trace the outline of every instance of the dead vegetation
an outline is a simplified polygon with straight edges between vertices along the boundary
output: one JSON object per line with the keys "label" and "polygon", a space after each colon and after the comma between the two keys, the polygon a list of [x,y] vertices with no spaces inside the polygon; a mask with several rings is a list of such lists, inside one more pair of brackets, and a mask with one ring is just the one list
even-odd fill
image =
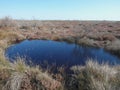
{"label": "dead vegetation", "polygon": [[120,66],[111,66],[107,64],[98,64],[97,62],[90,60],[87,61],[85,66],[74,66],[71,68],[74,72],[74,82],[78,82],[76,83],[77,85],[76,90],[119,90],[120,88],[120,79],[119,75],[120,75],[119,69],[120,71]]}
{"label": "dead vegetation", "polygon": [[17,60],[16,61],[12,63],[7,60],[4,55],[4,52],[7,47],[12,44],[20,41],[26,39],[46,39],[59,40],[63,40],[69,42],[81,44],[91,46],[98,47],[102,47],[108,50],[116,51],[120,50],[119,43],[120,42],[119,38],[120,28],[119,30],[120,23],[118,22],[104,22],[106,21],[101,22],[93,21],[95,22],[85,21],[81,21],[83,22],[77,21],[39,21],[35,20],[31,21],[25,21],[27,20],[20,21],[14,20],[9,17],[6,17],[0,20],[0,89],[3,90],[119,90],[120,88],[120,66],[111,66],[107,64],[98,64],[98,63],[91,60],[87,61],[85,66],[74,66],[70,69],[74,71],[74,73],[73,74],[69,76],[64,73],[64,68],[61,67],[60,71],[61,72],[54,75],[53,73],[49,73],[46,71],[37,66],[31,66],[26,64],[23,58],[17,58]]}
{"label": "dead vegetation", "polygon": [[5,59],[4,53],[5,49],[10,45],[14,43],[18,40],[19,42],[19,40],[23,40],[24,38],[24,36],[23,35],[19,35],[19,33],[15,31],[8,30],[2,31],[4,30],[0,30],[0,89],[3,90],[61,90],[62,87],[63,89],[61,82],[58,81],[53,78],[52,77],[49,73],[45,72],[43,72],[41,68],[37,67],[32,67],[26,64],[23,58],[21,58],[23,59],[19,58],[18,57],[16,61],[12,63],[8,61],[6,57]]}
{"label": "dead vegetation", "polygon": [[[112,45],[117,42],[119,42],[120,42],[119,38],[120,36],[120,22],[116,21],[48,21],[30,20],[15,20],[9,17],[4,17],[4,18],[0,20],[0,31],[10,31],[9,33],[11,33],[11,37],[10,41],[12,39],[17,39],[12,37],[16,35],[15,33],[18,33],[17,36],[22,36],[26,39],[47,39],[63,41],[67,41],[73,43],[75,42],[79,44],[96,47],[101,47],[106,49],[109,50],[117,52],[120,48],[120,47],[118,47],[118,43],[117,44],[117,45]],[[2,32],[0,32],[0,36],[1,38],[5,38],[8,36],[6,36],[7,34],[4,35]],[[112,48],[113,46],[118,49],[114,49]],[[4,37],[1,37],[1,33],[2,35]],[[18,39],[17,41],[19,41]],[[11,32],[12,30],[12,33]],[[15,35],[12,35],[13,34]]]}
{"label": "dead vegetation", "polygon": [[0,28],[4,29],[5,28],[17,28],[17,22],[10,17],[8,16],[5,17],[0,20]]}
{"label": "dead vegetation", "polygon": [[[53,78],[52,77],[49,73],[45,72],[44,72],[38,67],[31,67],[24,62],[23,59],[19,58],[18,60],[13,63],[10,62],[5,59],[6,60],[2,60],[5,58],[1,58],[0,61],[0,86],[1,90],[62,90],[63,87],[62,86],[61,82],[58,81]],[[3,57],[2,55],[1,57]]]}

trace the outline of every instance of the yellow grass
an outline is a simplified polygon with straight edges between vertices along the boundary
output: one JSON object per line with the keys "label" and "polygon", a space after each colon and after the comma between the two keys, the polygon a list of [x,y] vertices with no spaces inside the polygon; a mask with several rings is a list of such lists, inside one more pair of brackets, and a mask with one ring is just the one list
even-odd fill
{"label": "yellow grass", "polygon": [[[107,64],[97,64],[99,63],[92,61],[94,60],[89,60],[87,61],[85,66],[74,66],[70,69],[74,71],[73,75],[70,76],[72,77],[67,77],[67,75],[62,75],[66,77],[64,77],[60,76],[65,79],[61,81],[59,81],[55,78],[52,77],[56,75],[54,75],[47,72],[43,72],[43,70],[38,66],[30,66],[26,64],[24,59],[22,58],[17,58],[17,60],[12,63],[5,57],[4,52],[7,47],[18,40],[22,40],[26,38],[26,37],[20,34],[21,33],[14,30],[11,31],[11,30],[14,26],[15,22],[11,19],[10,18],[6,18],[1,21],[0,22],[0,90],[120,90],[120,66],[111,66]],[[93,44],[93,41],[88,40],[87,38],[84,38],[79,40],[81,44]],[[56,35],[55,35],[50,39],[57,40],[61,38]],[[111,48],[112,46],[117,47],[114,45],[119,45],[120,42],[116,40],[115,44],[110,47]],[[64,85],[63,82],[69,83],[68,87]],[[59,76],[59,72],[57,75]]]}
{"label": "yellow grass", "polygon": [[90,90],[120,90],[120,76],[119,78],[120,72],[120,66],[111,66],[107,64],[98,64],[98,62],[94,61],[92,59],[87,61],[85,66],[75,66],[71,68],[75,73],[75,77],[78,82],[79,88],[78,90],[81,90],[81,86],[83,90],[85,89]]}

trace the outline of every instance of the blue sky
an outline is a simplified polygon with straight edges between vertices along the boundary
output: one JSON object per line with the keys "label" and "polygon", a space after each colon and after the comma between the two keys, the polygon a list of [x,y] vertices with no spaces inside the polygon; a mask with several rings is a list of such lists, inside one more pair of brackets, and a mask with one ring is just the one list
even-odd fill
{"label": "blue sky", "polygon": [[5,16],[11,16],[12,18],[19,19],[32,19],[49,20],[120,20],[120,0],[0,0],[0,18],[1,18]]}

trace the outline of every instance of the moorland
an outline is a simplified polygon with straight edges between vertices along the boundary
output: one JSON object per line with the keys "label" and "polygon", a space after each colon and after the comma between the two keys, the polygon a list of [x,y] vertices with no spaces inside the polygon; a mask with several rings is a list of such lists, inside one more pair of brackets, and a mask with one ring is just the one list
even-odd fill
{"label": "moorland", "polygon": [[105,63],[101,64],[95,62],[90,59],[87,61],[85,66],[74,66],[70,68],[73,72],[71,75],[65,73],[64,67],[59,67],[58,69],[58,73],[53,73],[49,71],[51,70],[44,70],[39,66],[35,66],[27,65],[24,60],[24,58],[17,57],[19,58],[15,62],[10,62],[8,58],[6,58],[4,54],[7,47],[8,47],[13,44],[18,43],[22,41],[27,39],[30,40],[39,39],[46,40],[65,41],[71,43],[75,43],[81,45],[93,47],[103,48],[108,51],[118,56],[120,55],[120,21],[71,21],[67,20],[65,21],[55,20],[51,21],[31,20],[15,20],[9,17],[6,17],[0,20],[0,90],[120,90],[120,65],[112,66]]}

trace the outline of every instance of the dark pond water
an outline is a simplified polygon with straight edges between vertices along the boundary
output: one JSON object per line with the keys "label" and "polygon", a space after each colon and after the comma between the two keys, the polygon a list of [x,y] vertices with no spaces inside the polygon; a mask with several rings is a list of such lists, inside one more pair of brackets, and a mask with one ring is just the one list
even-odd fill
{"label": "dark pond water", "polygon": [[45,61],[49,63],[50,64],[56,63],[57,66],[62,65],[66,65],[70,66],[75,65],[84,65],[87,59],[90,58],[91,58],[98,61],[99,63],[106,62],[113,65],[116,64],[120,64],[120,59],[118,57],[111,54],[105,51],[101,48],[99,48],[85,47],[74,44],[70,44],[65,42],[61,42],[46,40],[26,40],[18,44],[16,44],[10,47],[6,50],[6,55],[11,61],[16,60],[14,59],[18,56],[27,58],[26,59],[26,60],[30,60],[36,65],[43,64]]}

